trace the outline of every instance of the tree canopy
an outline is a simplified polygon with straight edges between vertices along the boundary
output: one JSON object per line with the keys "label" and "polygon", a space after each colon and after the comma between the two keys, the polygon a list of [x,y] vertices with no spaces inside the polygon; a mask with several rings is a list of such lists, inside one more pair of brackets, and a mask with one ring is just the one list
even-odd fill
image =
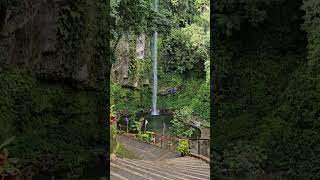
{"label": "tree canopy", "polygon": [[318,61],[319,57],[319,2],[315,0],[295,1],[288,1],[282,0],[274,1],[260,0],[256,1],[248,0],[237,0],[233,1],[215,1],[214,8],[214,17],[216,21],[215,38],[213,55],[214,65],[214,83],[215,113],[213,133],[214,164],[213,173],[218,176],[222,174],[224,168],[228,169],[235,174],[249,174],[254,175],[264,172],[271,174],[281,172],[290,177],[296,177],[308,179],[319,178],[318,152],[319,148],[318,143],[320,136],[318,127],[319,99],[317,75],[319,71]]}

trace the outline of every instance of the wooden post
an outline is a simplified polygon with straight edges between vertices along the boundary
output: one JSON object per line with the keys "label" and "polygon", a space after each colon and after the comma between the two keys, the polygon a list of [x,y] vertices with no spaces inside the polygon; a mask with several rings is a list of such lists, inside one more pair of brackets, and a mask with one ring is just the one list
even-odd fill
{"label": "wooden post", "polygon": [[127,124],[126,130],[127,129],[126,131],[127,131],[128,134],[128,122]]}
{"label": "wooden post", "polygon": [[166,129],[165,124],[164,122],[163,127],[163,132],[162,133],[164,137],[165,131],[165,127]]}

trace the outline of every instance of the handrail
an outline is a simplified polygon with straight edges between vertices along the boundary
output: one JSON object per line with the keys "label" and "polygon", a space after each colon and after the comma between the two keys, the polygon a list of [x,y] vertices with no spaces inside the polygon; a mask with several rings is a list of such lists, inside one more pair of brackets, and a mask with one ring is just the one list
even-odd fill
{"label": "handrail", "polygon": [[[168,136],[163,135],[152,132],[154,133],[151,134],[163,137],[166,139],[170,139],[181,140],[199,140],[197,139],[185,138],[180,138]],[[119,124],[118,126],[127,128],[128,127]],[[128,128],[128,129],[133,131],[133,129]],[[208,140],[210,139],[206,139],[204,140]],[[198,139],[200,140],[201,140],[203,139]]]}
{"label": "handrail", "polygon": [[[185,140],[193,142],[197,142],[197,148],[196,148],[198,152],[196,153],[199,155],[201,155],[201,146],[200,141],[205,142],[210,142],[210,139],[202,138],[197,138],[199,139],[193,138],[180,138],[167,136],[159,134],[152,132],[153,140],[153,144],[162,148],[168,148],[168,145],[171,151],[176,148],[177,144],[180,140]],[[118,124],[120,131],[128,131],[128,133],[131,134],[133,133],[129,133],[131,130],[131,132],[135,132],[137,130],[134,130],[126,126],[124,126],[120,124]],[[208,155],[210,154],[206,153],[204,154]],[[210,147],[206,147],[209,148],[210,150]],[[123,130],[124,129],[126,130]]]}
{"label": "handrail", "polygon": [[194,138],[190,138],[187,140],[201,140],[205,141],[208,140],[209,141],[211,139],[201,138],[198,139]]}

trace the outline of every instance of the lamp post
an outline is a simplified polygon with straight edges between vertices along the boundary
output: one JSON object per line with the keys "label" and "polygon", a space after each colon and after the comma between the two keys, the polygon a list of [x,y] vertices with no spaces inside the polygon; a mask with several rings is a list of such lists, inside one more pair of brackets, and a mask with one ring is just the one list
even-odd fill
{"label": "lamp post", "polygon": [[148,120],[146,118],[145,123],[145,133],[146,131],[146,127],[148,123]]}
{"label": "lamp post", "polygon": [[128,134],[128,128],[129,120],[127,116],[125,118],[126,124],[127,128],[126,126],[127,132]]}

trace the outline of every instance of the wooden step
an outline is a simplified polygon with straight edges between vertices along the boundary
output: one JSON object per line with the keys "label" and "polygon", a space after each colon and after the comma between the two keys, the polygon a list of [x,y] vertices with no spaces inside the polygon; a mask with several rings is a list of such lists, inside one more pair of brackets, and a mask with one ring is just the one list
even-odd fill
{"label": "wooden step", "polygon": [[174,179],[176,177],[170,177],[170,174],[166,174],[166,173],[162,171],[158,171],[152,168],[145,167],[141,166],[136,166],[138,165],[133,162],[125,161],[119,161],[119,160],[116,162],[118,166],[124,167],[131,170],[131,171],[136,172],[143,175],[143,177],[149,177],[147,178],[166,180]]}
{"label": "wooden step", "polygon": [[202,179],[197,176],[188,175],[184,173],[182,173],[174,169],[165,167],[162,167],[156,164],[151,164],[146,162],[142,162],[134,161],[132,162],[126,161],[122,163],[126,163],[132,165],[139,166],[141,166],[140,167],[148,170],[159,174],[160,175],[171,178],[176,179]]}
{"label": "wooden step", "polygon": [[147,178],[141,174],[140,174],[136,172],[131,171],[131,170],[124,167],[122,167],[111,162],[110,164],[110,168],[111,172],[115,173],[116,174],[122,174],[120,175],[129,179],[139,180],[143,180],[147,179],[152,180],[151,178]]}
{"label": "wooden step", "polygon": [[121,175],[116,173],[113,171],[111,171],[110,174],[110,180],[129,180],[129,179]]}
{"label": "wooden step", "polygon": [[119,159],[119,161],[124,161],[124,163],[129,163],[135,165],[139,165],[150,170],[155,170],[162,171],[166,173],[173,174],[177,174],[179,178],[180,177],[183,177],[189,179],[209,179],[210,174],[210,170],[208,169],[201,169],[203,168],[195,169],[188,169],[181,167],[178,166],[176,167],[168,165],[161,164],[157,164],[157,162],[156,161],[152,161],[134,160],[130,160],[124,159],[126,160]]}
{"label": "wooden step", "polygon": [[155,167],[161,167],[161,169],[166,170],[173,172],[179,172],[179,174],[184,175],[192,176],[194,178],[206,179],[210,179],[210,169],[203,170],[202,168],[194,169],[189,169],[182,167],[176,166],[172,166],[160,165],[156,166],[156,163],[155,163],[151,161],[147,161],[143,162],[144,161],[140,162],[144,164],[149,164],[154,166]]}

